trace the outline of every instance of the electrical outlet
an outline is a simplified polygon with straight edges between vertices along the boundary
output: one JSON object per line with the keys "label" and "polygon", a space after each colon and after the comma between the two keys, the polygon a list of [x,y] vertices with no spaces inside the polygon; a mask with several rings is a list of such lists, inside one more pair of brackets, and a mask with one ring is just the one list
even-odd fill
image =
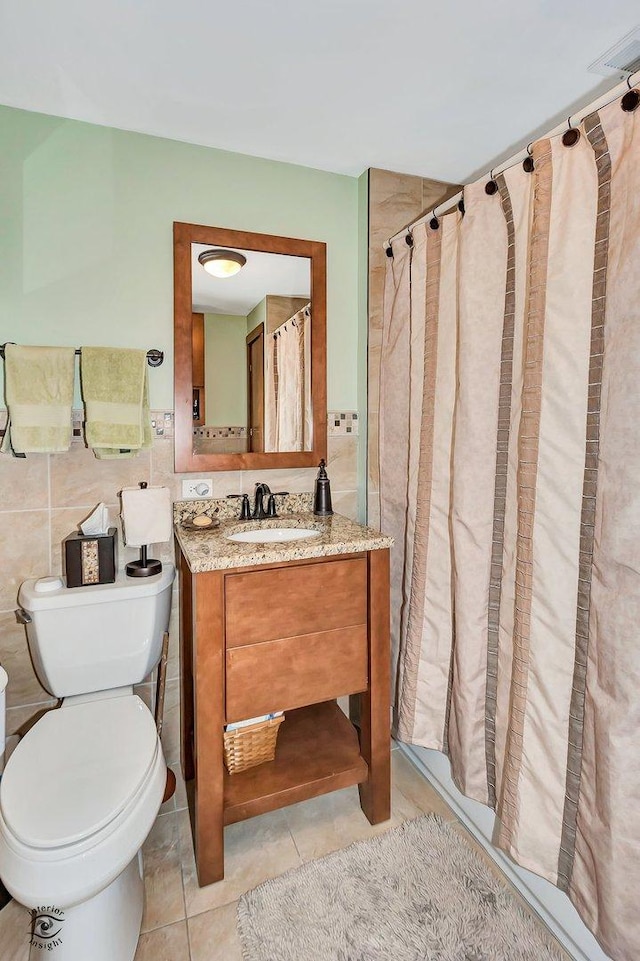
{"label": "electrical outlet", "polygon": [[191,478],[182,480],[182,494],[183,498],[192,499],[211,498],[213,491],[212,478]]}

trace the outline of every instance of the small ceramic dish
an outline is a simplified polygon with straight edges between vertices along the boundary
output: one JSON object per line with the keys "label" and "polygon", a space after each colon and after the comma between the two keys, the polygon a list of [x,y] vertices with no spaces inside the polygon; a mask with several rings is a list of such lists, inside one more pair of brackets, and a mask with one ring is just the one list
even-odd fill
{"label": "small ceramic dish", "polygon": [[[208,518],[211,523],[204,525],[200,524],[196,524],[191,520],[185,520],[181,523],[181,527],[187,531],[200,532],[207,532],[220,526],[220,520],[217,518]],[[204,517],[209,515],[196,515]]]}

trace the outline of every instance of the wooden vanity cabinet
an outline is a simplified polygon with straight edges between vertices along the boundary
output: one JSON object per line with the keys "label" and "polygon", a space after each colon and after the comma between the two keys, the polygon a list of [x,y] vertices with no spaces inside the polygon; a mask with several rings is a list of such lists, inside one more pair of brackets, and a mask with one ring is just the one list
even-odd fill
{"label": "wooden vanity cabinet", "polygon": [[[182,665],[181,718],[182,764],[185,781],[194,781],[190,797],[198,877],[201,886],[223,878],[224,872],[223,827],[227,824],[358,783],[362,809],[372,824],[390,818],[390,769],[389,550],[370,552],[192,574],[184,557],[180,554],[180,621]],[[282,709],[287,717],[280,727],[275,760],[229,776],[222,761],[224,724]],[[349,694],[353,716],[358,718],[359,732],[338,706],[335,699]]]}

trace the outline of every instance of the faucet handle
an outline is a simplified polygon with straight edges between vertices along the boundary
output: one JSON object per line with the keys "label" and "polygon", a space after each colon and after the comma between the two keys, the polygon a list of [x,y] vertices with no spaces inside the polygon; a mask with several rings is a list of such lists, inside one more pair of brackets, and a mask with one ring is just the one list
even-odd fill
{"label": "faucet handle", "polygon": [[250,519],[251,515],[250,511],[249,494],[241,494],[228,494],[227,499],[234,499],[241,498],[242,500],[241,508],[239,518],[241,520],[245,520]]}
{"label": "faucet handle", "polygon": [[282,491],[280,492],[271,492],[268,499],[267,506],[267,512],[266,510],[267,517],[277,517],[277,514],[275,498],[278,496],[287,496],[289,492]]}

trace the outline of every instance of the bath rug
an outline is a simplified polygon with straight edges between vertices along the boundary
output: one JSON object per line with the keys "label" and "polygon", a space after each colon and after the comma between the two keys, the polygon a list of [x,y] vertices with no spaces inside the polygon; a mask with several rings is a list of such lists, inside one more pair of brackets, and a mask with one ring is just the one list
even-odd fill
{"label": "bath rug", "polygon": [[306,864],[251,890],[238,901],[238,923],[244,961],[561,961],[565,956],[543,926],[518,905],[505,883],[486,865],[456,829],[432,814],[406,822],[388,832]]}

